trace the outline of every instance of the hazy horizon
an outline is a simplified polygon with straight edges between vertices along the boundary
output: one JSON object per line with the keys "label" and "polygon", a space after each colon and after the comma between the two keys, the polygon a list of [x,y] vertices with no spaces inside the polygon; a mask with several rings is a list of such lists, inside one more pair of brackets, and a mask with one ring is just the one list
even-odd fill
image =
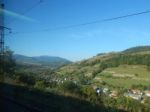
{"label": "hazy horizon", "polygon": [[[117,51],[110,51],[100,52],[94,55],[87,57],[80,58],[76,60],[73,60],[66,57],[64,57],[52,55],[48,54],[50,55],[47,54],[46,56],[45,54],[33,55],[24,54],[14,53],[14,55],[21,55],[29,57],[38,57],[43,56],[54,57],[58,57],[66,59],[73,62],[80,61],[84,60],[85,59],[91,58],[99,54],[100,53],[105,53],[116,52],[120,52],[125,50],[128,49],[128,48],[125,49]],[[138,46],[131,46],[133,47],[129,47],[129,48],[136,47],[140,47]],[[142,46],[150,46],[148,45],[139,45]]]}

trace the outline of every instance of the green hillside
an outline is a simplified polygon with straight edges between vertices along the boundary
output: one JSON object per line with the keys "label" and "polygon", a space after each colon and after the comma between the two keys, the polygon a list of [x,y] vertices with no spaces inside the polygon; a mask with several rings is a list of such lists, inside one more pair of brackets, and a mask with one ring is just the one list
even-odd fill
{"label": "green hillside", "polygon": [[[146,85],[150,85],[150,76],[149,72],[150,60],[150,46],[141,46],[137,47],[136,47],[125,50],[121,52],[102,53],[89,59],[74,63],[67,66],[61,67],[63,68],[58,69],[56,73],[57,73],[58,77],[64,78],[65,77],[71,78],[71,79],[83,84],[92,84],[96,82],[100,82],[98,83],[100,84],[104,82],[109,85],[115,86],[118,85],[119,82],[121,82],[120,86],[125,87],[130,87],[133,85],[141,85],[139,84]],[[119,75],[113,76],[109,73],[105,71],[111,71],[111,70],[117,74],[121,74]],[[128,76],[121,76],[121,75],[122,74],[126,74]],[[131,78],[130,79],[130,74],[133,77]]]}
{"label": "green hillside", "polygon": [[[5,67],[0,69],[1,77],[0,89],[2,90],[2,99],[12,105],[14,105],[7,109],[10,111],[12,107],[15,111],[14,106],[18,109],[18,103],[25,106],[19,109],[24,110],[24,107],[28,107],[34,109],[39,109],[45,112],[53,111],[56,112],[74,112],[78,111],[80,112],[84,111],[91,112],[128,112],[149,112],[150,109],[149,106],[150,99],[146,97],[143,93],[146,91],[150,91],[150,51],[141,50],[139,46],[139,52],[136,48],[136,51],[131,53],[119,52],[102,53],[89,59],[84,60],[66,65],[56,69],[44,68],[38,65],[19,65],[15,66],[15,63],[11,57],[11,53],[5,57]],[[136,100],[132,98],[124,95],[130,95],[129,90],[133,90],[131,89],[136,89],[140,91],[140,95],[142,95],[140,100]],[[102,92],[97,94],[97,87]],[[3,104],[3,101],[0,101],[0,104]],[[12,104],[12,101],[16,103]],[[105,88],[106,92],[103,91]],[[5,99],[5,94],[7,96]],[[133,94],[135,96],[137,95]]]}
{"label": "green hillside", "polygon": [[94,78],[92,82],[96,84],[97,82],[97,84],[103,82],[104,82],[110,86],[117,87],[130,88],[134,85],[150,85],[150,71],[147,70],[147,66],[143,65],[121,65],[117,67],[108,68],[104,70]]}
{"label": "green hillside", "polygon": [[141,52],[150,51],[150,46],[136,46],[138,47],[134,47],[124,50],[123,53],[134,53]]}

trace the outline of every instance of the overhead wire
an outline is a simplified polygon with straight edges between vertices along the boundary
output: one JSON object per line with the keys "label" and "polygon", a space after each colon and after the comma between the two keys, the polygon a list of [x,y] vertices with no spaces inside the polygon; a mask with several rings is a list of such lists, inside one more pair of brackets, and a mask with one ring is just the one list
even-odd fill
{"label": "overhead wire", "polygon": [[150,13],[150,10],[146,10],[148,11],[139,12],[125,15],[121,16],[114,17],[100,20],[93,21],[77,24],[69,25],[60,27],[52,28],[42,29],[34,31],[22,32],[13,32],[13,34],[22,34],[31,33],[44,32],[56,30],[59,30],[71,28],[83,26],[92,24],[101,23],[105,22],[112,21],[116,20],[130,17],[135,16],[141,15],[145,14]]}
{"label": "overhead wire", "polygon": [[[32,10],[38,6],[40,6],[38,5],[44,2],[43,0],[40,0],[32,6],[28,8],[24,11],[21,13],[19,14],[24,15]],[[7,23],[7,25],[11,24],[15,21],[17,20],[15,19],[13,19],[13,20]]]}

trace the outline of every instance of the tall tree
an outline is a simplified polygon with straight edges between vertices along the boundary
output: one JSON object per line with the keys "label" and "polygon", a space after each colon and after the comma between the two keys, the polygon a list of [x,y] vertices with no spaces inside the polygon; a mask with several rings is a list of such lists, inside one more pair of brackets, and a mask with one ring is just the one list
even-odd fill
{"label": "tall tree", "polygon": [[8,76],[12,76],[14,74],[15,70],[15,60],[13,58],[13,52],[7,47],[6,47],[3,55],[0,55],[0,78],[2,81],[5,75]]}

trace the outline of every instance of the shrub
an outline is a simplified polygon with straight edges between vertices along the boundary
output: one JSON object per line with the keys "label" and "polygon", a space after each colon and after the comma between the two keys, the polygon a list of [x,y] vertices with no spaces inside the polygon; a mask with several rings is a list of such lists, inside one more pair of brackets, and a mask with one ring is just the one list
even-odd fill
{"label": "shrub", "polygon": [[33,86],[38,89],[43,90],[45,87],[44,81],[36,81],[35,85]]}
{"label": "shrub", "polygon": [[24,74],[20,74],[19,76],[18,74],[17,80],[20,82],[30,85],[34,85],[35,83],[35,78],[32,76],[31,76]]}
{"label": "shrub", "polygon": [[150,64],[147,65],[147,70],[150,71]]}
{"label": "shrub", "polygon": [[80,93],[80,86],[76,84],[71,81],[66,81],[68,82],[65,82],[59,86],[60,88],[61,89],[66,92],[79,93]]}

